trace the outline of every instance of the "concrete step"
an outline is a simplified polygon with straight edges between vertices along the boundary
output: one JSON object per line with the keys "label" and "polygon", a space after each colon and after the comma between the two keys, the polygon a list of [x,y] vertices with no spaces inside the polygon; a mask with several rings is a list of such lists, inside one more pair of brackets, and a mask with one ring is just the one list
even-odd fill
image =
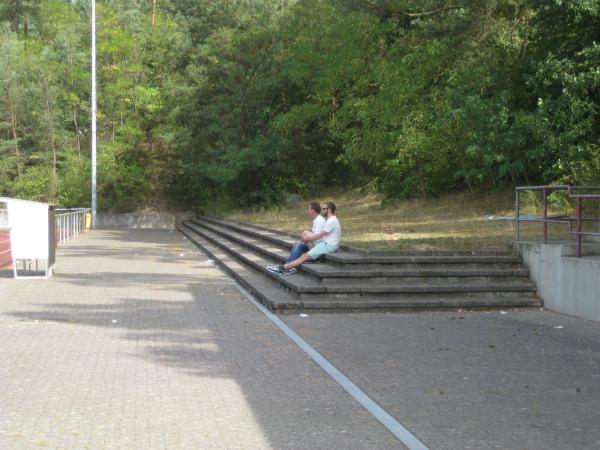
{"label": "concrete step", "polygon": [[421,300],[453,299],[458,301],[472,299],[495,299],[499,300],[511,298],[526,299],[536,299],[535,290],[530,290],[525,286],[500,286],[496,289],[490,285],[484,286],[458,286],[456,291],[445,289],[427,289],[419,290],[425,286],[406,286],[406,289],[387,290],[349,289],[337,292],[334,288],[323,291],[313,291],[309,289],[291,290],[290,292],[295,295],[303,302],[314,300],[323,301],[373,299],[385,300],[390,299],[401,301],[406,299]]}
{"label": "concrete step", "polygon": [[[362,264],[369,265],[378,264],[383,265],[413,263],[431,264],[436,262],[449,264],[467,262],[471,260],[478,264],[490,263],[492,264],[521,263],[520,257],[511,251],[475,251],[453,250],[448,251],[442,250],[398,252],[374,251],[360,249],[342,244],[339,251],[330,255],[326,255],[326,259],[341,264]],[[237,221],[219,219],[214,217],[203,216],[194,220],[200,224],[207,222],[260,240],[265,240],[277,245],[281,245],[287,248],[291,248],[294,242],[298,241],[298,235],[256,225]]]}
{"label": "concrete step", "polygon": [[[338,267],[332,267],[325,264],[305,264],[299,270],[317,278],[322,284],[339,285],[385,284],[387,286],[395,284],[421,284],[425,283],[438,285],[445,284],[476,283],[498,283],[523,281],[529,283],[529,270],[520,268],[516,269],[424,269],[417,270],[397,269],[358,269],[342,270]],[[225,231],[219,226],[192,219],[190,226],[194,228],[203,228],[221,236],[277,262],[284,262],[289,253],[279,246],[270,242],[265,243],[254,237],[246,236],[231,229]]]}
{"label": "concrete step", "polygon": [[361,297],[357,298],[333,299],[329,300],[319,299],[315,301],[310,299],[302,299],[302,309],[322,312],[335,311],[357,311],[367,308],[371,310],[401,310],[405,311],[431,309],[435,310],[442,309],[484,309],[541,307],[543,303],[538,297],[518,297],[486,298],[482,297],[458,298],[445,297],[435,298],[420,298],[388,299],[379,297],[373,298]]}
{"label": "concrete step", "polygon": [[195,234],[210,242],[233,257],[265,276],[274,280],[283,287],[297,294],[299,285],[303,285],[310,290],[318,290],[320,284],[311,277],[300,272],[296,274],[287,276],[279,276],[269,271],[266,267],[278,263],[278,261],[271,257],[266,252],[262,253],[250,249],[242,244],[217,233],[210,228],[187,222],[183,222],[182,227],[179,227],[180,231],[186,231],[186,236],[191,239]]}
{"label": "concrete step", "polygon": [[[276,244],[281,243],[290,248],[299,238],[299,234],[288,233],[281,230],[277,230],[252,224],[236,221],[219,219],[214,217],[206,216],[202,216],[197,219],[203,222],[209,222],[244,234],[252,237],[266,240]],[[342,244],[339,248],[343,251],[359,253],[363,253],[363,250]],[[306,225],[310,230],[308,219]]]}
{"label": "concrete step", "polygon": [[274,230],[262,229],[257,228],[250,225],[203,216],[199,218],[191,219],[191,222],[201,225],[209,225],[222,230],[222,232],[227,233],[227,230],[236,234],[256,241],[265,242],[290,250],[294,243],[298,240],[299,236],[295,236],[282,232],[278,232]]}
{"label": "concrete step", "polygon": [[246,236],[236,231],[208,223],[192,219],[188,222],[184,222],[185,225],[197,230],[206,230],[225,239],[235,242],[236,244],[246,248],[251,251],[262,255],[271,260],[271,264],[284,262],[289,254],[291,248],[285,248],[280,244],[270,241],[264,241],[256,237]]}
{"label": "concrete step", "polygon": [[387,267],[392,265],[407,264],[417,265],[424,264],[448,264],[452,265],[469,263],[481,265],[486,264],[520,264],[521,260],[518,256],[509,254],[459,255],[452,254],[446,255],[439,254],[435,255],[410,255],[400,254],[378,255],[363,255],[346,252],[336,252],[328,255],[328,260],[336,265],[348,265],[356,267],[368,266]]}
{"label": "concrete step", "polygon": [[248,264],[240,260],[230,252],[231,248],[217,245],[213,242],[187,226],[178,225],[178,229],[195,245],[202,250],[241,285],[250,292],[260,301],[272,310],[280,313],[304,311],[310,312],[327,311],[372,311],[437,309],[454,308],[492,308],[541,306],[541,301],[535,298],[515,297],[496,298],[474,297],[461,299],[445,297],[433,298],[383,298],[364,296],[357,298],[349,298],[325,299],[315,296],[309,299],[302,301],[288,290],[282,289],[280,283],[284,277],[273,277],[271,273],[257,270],[253,264]]}
{"label": "concrete step", "polygon": [[342,294],[370,294],[399,296],[412,295],[422,296],[429,295],[470,295],[474,293],[484,293],[489,296],[503,295],[510,296],[514,293],[528,295],[535,292],[537,287],[532,283],[503,283],[499,284],[481,283],[470,283],[435,285],[428,284],[410,285],[399,285],[353,284],[339,285],[307,284],[305,279],[301,280],[295,274],[284,276],[287,286],[300,295],[305,294],[330,294],[336,296]]}
{"label": "concrete step", "polygon": [[349,285],[361,285],[367,283],[370,285],[383,286],[408,285],[429,285],[434,286],[455,285],[463,283],[490,284],[519,283],[528,283],[531,279],[527,276],[510,276],[502,275],[500,276],[441,276],[437,277],[433,276],[403,276],[365,277],[351,277],[343,278],[339,277],[321,278],[316,278],[319,282],[330,286]]}
{"label": "concrete step", "polygon": [[450,304],[461,304],[465,307],[478,303],[474,299],[480,298],[482,306],[493,304],[499,307],[520,304],[518,298],[522,299],[522,306],[539,305],[539,300],[532,297],[535,287],[532,283],[468,283],[440,285],[375,285],[371,283],[359,283],[343,285],[326,285],[301,272],[291,275],[279,276],[267,271],[266,266],[275,262],[267,256],[253,251],[240,243],[233,241],[209,228],[191,223],[186,223],[179,229],[189,237],[198,236],[248,267],[279,284],[289,297],[285,304],[293,304],[299,309],[307,302],[314,306],[322,302],[333,305],[337,302],[352,302],[353,308],[369,308],[380,300],[385,304],[396,304],[400,307],[404,307],[406,301],[425,301],[422,306],[437,305],[443,300]]}
{"label": "concrete step", "polygon": [[310,264],[303,267],[305,272],[319,279],[323,283],[334,284],[362,283],[364,279],[368,279],[371,284],[418,284],[422,283],[435,284],[452,284],[464,282],[488,283],[529,281],[529,270],[521,267],[504,269],[488,268],[483,269],[443,268],[418,268],[414,269],[398,268],[372,268],[360,269],[335,267],[325,264]]}
{"label": "concrete step", "polygon": [[250,266],[240,261],[229,253],[202,236],[194,232],[190,229],[182,225],[177,225],[177,229],[185,236],[189,239],[191,243],[199,248],[211,258],[215,261],[217,265],[227,273],[244,288],[271,310],[278,311],[296,310],[300,307],[297,297],[293,296],[282,289],[279,283],[255,270]]}
{"label": "concrete step", "polygon": [[[325,255],[324,261],[338,267],[361,269],[382,269],[395,267],[408,269],[431,268],[447,269],[454,268],[458,265],[462,268],[480,269],[482,266],[494,268],[512,268],[521,266],[520,257],[511,252],[483,251],[434,251],[410,253],[404,252],[380,252],[350,251],[341,249],[336,253]],[[290,249],[297,238],[284,233],[251,225],[211,218],[202,217],[192,221],[199,225],[210,226],[216,231],[226,236],[230,235],[242,242],[247,240],[250,245],[264,246],[265,242],[282,249]]]}

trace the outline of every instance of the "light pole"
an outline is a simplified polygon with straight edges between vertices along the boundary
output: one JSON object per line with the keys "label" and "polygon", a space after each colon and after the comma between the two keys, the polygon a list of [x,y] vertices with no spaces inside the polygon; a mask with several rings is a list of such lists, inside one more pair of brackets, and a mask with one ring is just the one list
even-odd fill
{"label": "light pole", "polygon": [[97,170],[96,163],[96,143],[97,139],[96,134],[96,112],[97,108],[96,101],[96,17],[95,0],[92,0],[91,4],[92,10],[91,26],[92,28],[91,51],[91,76],[92,80],[91,93],[91,148],[92,170],[91,190],[92,216],[92,229],[96,229],[97,221],[97,194],[96,190],[97,186],[96,179],[96,174]]}

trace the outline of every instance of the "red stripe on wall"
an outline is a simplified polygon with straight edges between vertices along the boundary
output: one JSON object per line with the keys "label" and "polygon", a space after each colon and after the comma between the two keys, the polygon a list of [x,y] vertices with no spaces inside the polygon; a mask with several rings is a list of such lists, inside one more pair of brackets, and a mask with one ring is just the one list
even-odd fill
{"label": "red stripe on wall", "polygon": [[0,269],[11,264],[12,263],[12,259],[10,243],[10,234],[8,230],[0,230]]}

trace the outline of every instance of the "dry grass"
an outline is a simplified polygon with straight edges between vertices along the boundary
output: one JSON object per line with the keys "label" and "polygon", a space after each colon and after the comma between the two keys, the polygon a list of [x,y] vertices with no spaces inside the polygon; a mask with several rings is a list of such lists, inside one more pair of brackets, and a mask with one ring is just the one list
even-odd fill
{"label": "dry grass", "polygon": [[[381,208],[381,197],[374,195],[360,195],[351,193],[335,194],[315,200],[322,202],[332,200],[337,204],[337,213],[343,228],[343,244],[374,250],[508,250],[515,235],[513,222],[507,221],[489,220],[491,216],[514,216],[514,191],[490,194],[468,193],[451,194],[438,198],[403,201],[395,206]],[[302,202],[290,204],[284,207],[249,211],[236,211],[230,218],[297,233],[309,226],[309,219],[306,214],[307,204],[312,198]],[[543,236],[542,223],[521,225],[521,240],[538,240]],[[523,213],[540,214],[540,203],[535,197],[525,200]],[[550,225],[550,236],[554,239],[567,239],[568,235],[565,225]]]}

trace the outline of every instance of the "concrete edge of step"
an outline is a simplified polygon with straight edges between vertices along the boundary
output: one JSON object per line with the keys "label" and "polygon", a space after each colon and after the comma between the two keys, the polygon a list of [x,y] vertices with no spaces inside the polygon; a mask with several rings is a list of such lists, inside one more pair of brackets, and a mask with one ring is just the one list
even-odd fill
{"label": "concrete edge of step", "polygon": [[399,256],[395,255],[391,256],[361,256],[345,253],[333,253],[327,256],[329,260],[339,263],[350,264],[386,264],[409,263],[467,263],[471,262],[484,263],[522,263],[521,257],[515,256],[482,256],[478,255],[472,256],[466,256],[462,255],[456,256],[435,256],[415,255],[411,256],[407,255]]}

